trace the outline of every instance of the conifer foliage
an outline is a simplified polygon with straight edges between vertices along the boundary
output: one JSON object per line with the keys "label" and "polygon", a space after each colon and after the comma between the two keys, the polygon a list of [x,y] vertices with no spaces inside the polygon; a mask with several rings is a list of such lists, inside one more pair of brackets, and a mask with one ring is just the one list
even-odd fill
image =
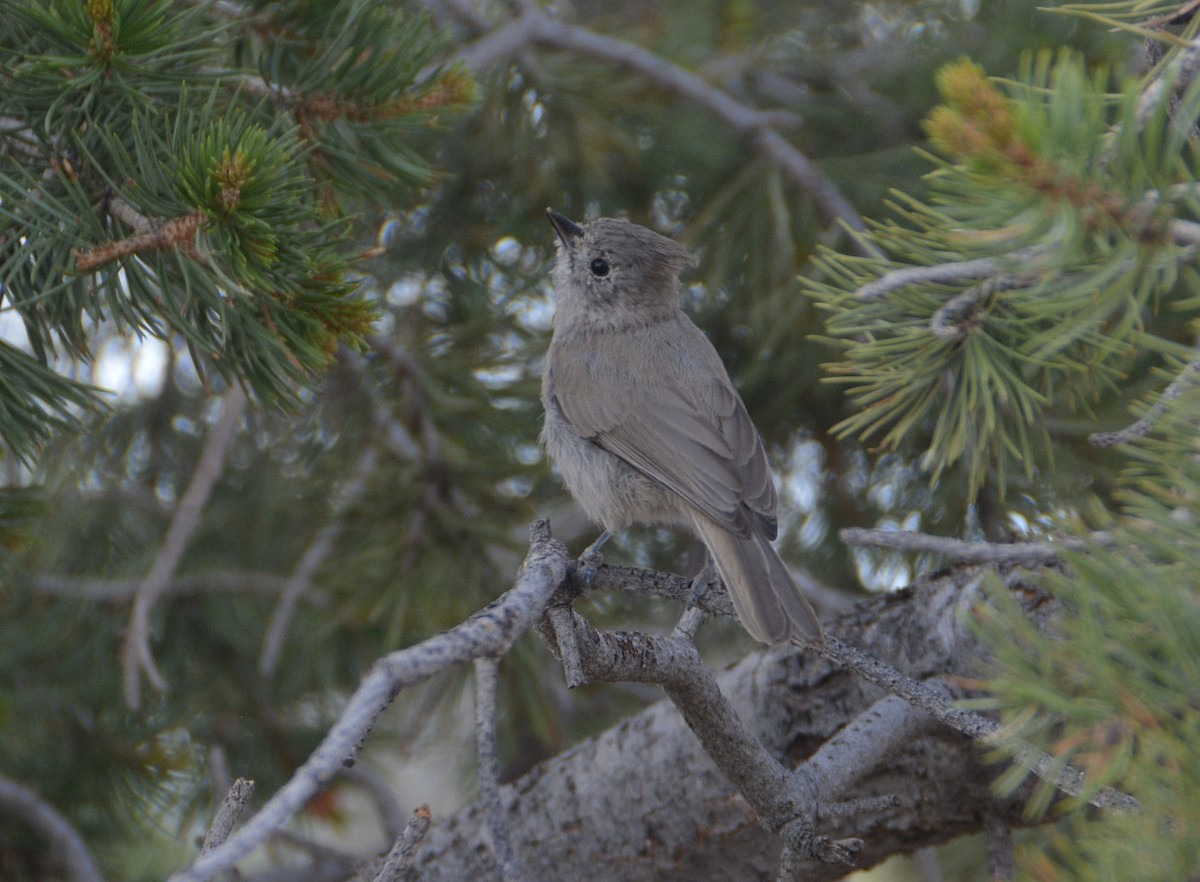
{"label": "conifer foliage", "polygon": [[[577,3],[339,0],[0,0],[0,586],[0,877],[158,880],[189,866],[232,776],[257,780],[249,815],[274,801],[339,723],[347,699],[388,654],[452,630],[511,586],[532,518],[553,515],[554,536],[578,551],[591,536],[538,455],[538,376],[550,321],[548,204],[580,219],[620,214],[681,239],[699,258],[683,301],[716,345],[763,435],[780,479],[780,552],[835,590],[813,591],[832,623],[859,596],[929,574],[945,560],[848,546],[839,527],[917,528],[1002,557],[1010,539],[1046,540],[1052,565],[1005,564],[957,594],[974,636],[959,678],[928,671],[1004,724],[985,746],[960,738],[966,763],[992,760],[983,808],[1007,810],[1020,870],[1032,879],[1183,879],[1197,876],[1200,614],[1197,465],[1200,46],[1194,4],[1071,6],[1054,15],[1020,3],[828,3],[785,0]],[[293,878],[352,878],[380,826],[395,839],[412,804],[472,792],[461,668],[440,674],[355,732],[358,766],[323,768],[258,841]],[[648,699],[639,689],[563,689],[563,669],[528,635],[475,670],[499,692],[487,774],[518,773],[620,720]],[[92,386],[107,346],[153,341],[168,353],[154,389],[114,397]],[[598,628],[685,633],[674,607],[598,590],[573,608]],[[606,546],[612,561],[683,573],[687,538],[635,530]],[[779,754],[797,762],[872,727],[870,710],[839,728],[811,720],[780,735]],[[431,840],[499,875],[505,836],[465,849],[455,835],[483,835],[435,806]],[[695,633],[703,652],[752,651],[734,625],[712,621]],[[380,771],[428,753],[440,778],[404,788]],[[1139,814],[1092,811],[1087,801],[1108,786],[1138,800]],[[957,841],[942,856],[971,865],[953,878],[982,878],[980,848]],[[1072,796],[1048,783],[1045,767],[1062,761],[1087,782]],[[709,786],[712,776],[651,764],[638,772]],[[49,830],[49,806],[84,847],[68,854]],[[687,581],[628,568],[621,579],[657,589]],[[579,830],[553,823],[542,838],[578,851]],[[910,809],[866,799],[882,828]],[[813,653],[785,662],[778,679],[817,670]],[[518,784],[515,812],[539,796],[537,773]],[[738,847],[701,825],[695,847]],[[607,853],[603,869],[621,874],[638,860]],[[859,823],[841,802],[822,822]],[[897,853],[948,839],[939,828]],[[696,806],[671,805],[688,827]]]}
{"label": "conifer foliage", "polygon": [[405,138],[434,114],[468,104],[472,87],[460,73],[422,71],[440,45],[427,21],[363,2],[318,4],[300,23],[266,5],[242,7],[259,31],[233,18],[221,21],[219,5],[146,0],[28,3],[4,2],[3,118],[6,160],[0,176],[0,279],[6,308],[21,317],[30,352],[0,341],[2,439],[12,455],[27,459],[51,433],[75,425],[80,408],[97,404],[91,391],[54,368],[55,355],[87,359],[92,328],[103,318],[144,336],[184,339],[199,368],[245,383],[267,400],[287,399],[328,365],[339,344],[358,345],[375,315],[356,280],[344,214],[348,194],[363,189],[358,165],[370,166],[370,193],[379,198],[396,197],[429,180],[432,171]]}
{"label": "conifer foliage", "polygon": [[[1196,184],[1200,82],[1194,75],[1200,48],[1195,41],[1173,48],[1142,78],[1089,69],[1077,53],[1035,55],[1016,80],[997,82],[968,60],[948,65],[938,79],[944,102],[927,117],[934,169],[927,177],[931,200],[897,197],[892,221],[874,225],[866,238],[885,256],[862,258],[825,252],[809,286],[829,315],[827,327],[843,357],[830,365],[831,376],[859,407],[837,430],[910,451],[935,483],[959,465],[970,497],[992,487],[1054,474],[1064,420],[1092,426],[1091,445],[1123,452],[1113,507],[1102,513],[1074,497],[1057,499],[1048,513],[1061,530],[1103,525],[1084,550],[1065,554],[1064,570],[1042,574],[1038,582],[1062,607],[1052,635],[1040,634],[1009,602],[1000,577],[992,585],[998,608],[979,609],[978,633],[996,652],[989,698],[978,705],[1001,710],[1009,726],[996,755],[1014,763],[997,781],[999,791],[1012,794],[1030,773],[1028,758],[1015,744],[1035,743],[1049,754],[1088,773],[1089,787],[1075,799],[1059,800],[1054,787],[1041,781],[1027,808],[1030,818],[1078,809],[1102,787],[1118,783],[1143,801],[1136,815],[1069,815],[1060,827],[1022,848],[1020,864],[1037,879],[1191,879],[1197,871],[1197,697],[1200,621],[1196,527],[1195,389],[1200,187]],[[1148,382],[1151,388],[1135,407],[1144,419],[1108,433],[1092,410]]]}

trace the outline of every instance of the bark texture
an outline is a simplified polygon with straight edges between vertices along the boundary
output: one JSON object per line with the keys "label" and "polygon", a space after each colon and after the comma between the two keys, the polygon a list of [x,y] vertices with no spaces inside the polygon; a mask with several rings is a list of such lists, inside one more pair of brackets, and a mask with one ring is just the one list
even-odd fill
{"label": "bark texture", "polygon": [[[776,877],[781,844],[775,835],[760,827],[751,809],[702,750],[675,707],[665,700],[545,763],[501,790],[513,847],[528,879],[644,880],[764,880]],[[829,792],[819,794],[824,803],[891,795],[900,801],[894,808],[823,819],[818,832],[837,838],[858,837],[866,841],[856,869],[982,829],[988,815],[1018,827],[1029,822],[1020,818],[1021,796],[998,802],[988,789],[999,769],[982,763],[982,749],[869,683],[791,648],[780,648],[751,655],[718,676],[721,689],[768,748],[792,767],[809,759],[836,736],[815,760]],[[964,618],[979,599],[979,569],[961,567],[901,592],[870,601],[831,625],[828,632],[875,655],[916,679],[976,674],[982,651],[964,627]],[[407,879],[497,881],[501,877],[488,841],[484,807],[474,804],[435,823]],[[807,863],[796,879],[835,880],[849,872],[845,867]],[[1036,592],[1017,587],[1026,609],[1036,617],[1050,606]]]}

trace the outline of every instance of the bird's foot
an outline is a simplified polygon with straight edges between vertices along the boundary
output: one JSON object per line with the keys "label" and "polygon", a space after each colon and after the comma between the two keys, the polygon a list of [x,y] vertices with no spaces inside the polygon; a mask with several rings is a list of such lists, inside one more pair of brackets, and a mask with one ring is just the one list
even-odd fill
{"label": "bird's foot", "polygon": [[599,567],[603,565],[604,561],[600,551],[601,547],[611,538],[611,531],[605,530],[578,558],[580,569],[579,573],[585,589],[590,589],[597,574]]}
{"label": "bird's foot", "polygon": [[720,576],[710,555],[706,555],[706,563],[693,578],[691,585],[691,589],[687,603],[688,608],[696,607],[711,587],[719,584]]}

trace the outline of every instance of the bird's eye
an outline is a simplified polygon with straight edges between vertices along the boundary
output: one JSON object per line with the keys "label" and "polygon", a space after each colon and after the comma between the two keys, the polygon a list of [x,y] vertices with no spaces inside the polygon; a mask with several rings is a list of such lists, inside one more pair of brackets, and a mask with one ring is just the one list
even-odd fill
{"label": "bird's eye", "polygon": [[603,277],[607,275],[610,268],[608,263],[604,258],[597,257],[590,262],[590,269],[592,274],[598,277]]}

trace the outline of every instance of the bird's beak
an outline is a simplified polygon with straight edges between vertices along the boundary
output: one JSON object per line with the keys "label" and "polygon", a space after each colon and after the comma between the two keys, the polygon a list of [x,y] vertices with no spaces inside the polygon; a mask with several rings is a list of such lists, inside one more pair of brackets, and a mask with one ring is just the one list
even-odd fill
{"label": "bird's beak", "polygon": [[550,222],[564,247],[571,248],[573,244],[571,240],[577,240],[583,238],[583,230],[580,226],[563,215],[548,207],[546,212]]}

